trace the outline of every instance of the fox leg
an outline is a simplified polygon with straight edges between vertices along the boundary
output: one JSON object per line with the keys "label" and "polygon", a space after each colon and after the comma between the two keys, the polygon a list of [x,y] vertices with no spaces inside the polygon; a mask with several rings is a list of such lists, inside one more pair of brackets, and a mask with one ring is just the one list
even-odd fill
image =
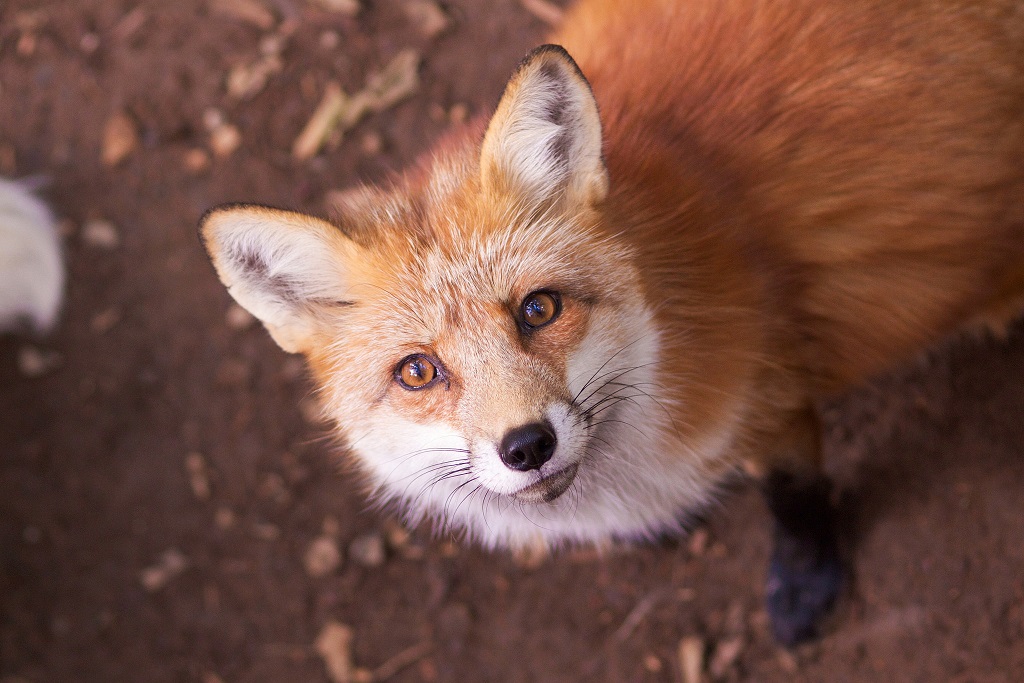
{"label": "fox leg", "polygon": [[844,583],[844,570],[839,551],[834,510],[829,500],[830,482],[820,469],[820,427],[813,409],[800,415],[781,444],[782,457],[771,464],[761,479],[762,492],[773,517],[773,545],[766,585],[766,605],[774,635],[783,645],[792,646],[816,636],[820,622],[834,605]]}

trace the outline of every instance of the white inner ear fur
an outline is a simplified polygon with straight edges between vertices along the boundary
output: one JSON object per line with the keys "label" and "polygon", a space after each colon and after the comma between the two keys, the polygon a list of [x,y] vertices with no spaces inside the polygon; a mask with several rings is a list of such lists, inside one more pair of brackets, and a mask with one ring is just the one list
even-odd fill
{"label": "white inner ear fur", "polygon": [[201,230],[219,277],[236,301],[263,323],[277,343],[286,351],[294,353],[306,351],[317,322],[317,313],[325,306],[347,303],[348,278],[345,265],[353,263],[358,248],[334,225],[311,216],[256,206],[230,206],[214,210],[204,218]]}
{"label": "white inner ear fur", "polygon": [[486,132],[481,153],[481,170],[484,187],[491,191],[523,192],[534,203],[555,198],[564,189],[569,199],[592,203],[602,200],[607,192],[608,179],[601,153],[601,126],[596,103],[589,85],[569,55],[558,46],[541,46],[528,56],[511,79]]}

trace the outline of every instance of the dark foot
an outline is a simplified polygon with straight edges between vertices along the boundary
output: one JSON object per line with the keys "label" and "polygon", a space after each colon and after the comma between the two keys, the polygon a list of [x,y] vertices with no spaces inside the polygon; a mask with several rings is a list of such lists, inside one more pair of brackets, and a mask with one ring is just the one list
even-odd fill
{"label": "dark foot", "polygon": [[766,589],[767,610],[775,637],[785,646],[793,646],[817,636],[819,624],[835,604],[844,582],[844,571],[836,539],[833,511],[828,501],[828,481],[822,478],[811,482],[799,482],[789,474],[774,473],[765,480],[765,496],[775,517],[774,547],[769,567]]}

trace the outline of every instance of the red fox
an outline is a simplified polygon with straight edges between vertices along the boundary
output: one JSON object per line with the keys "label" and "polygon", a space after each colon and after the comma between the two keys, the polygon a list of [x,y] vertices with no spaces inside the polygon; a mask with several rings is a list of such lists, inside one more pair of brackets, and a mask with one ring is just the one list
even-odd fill
{"label": "red fox", "polygon": [[759,479],[775,521],[766,594],[774,634],[787,645],[812,637],[844,584],[826,478],[819,472],[819,401],[887,369],[961,328],[1002,328],[1024,308],[1024,6],[1017,0],[935,0],[584,0],[572,9],[550,43],[533,50],[514,73],[492,117],[450,134],[419,166],[384,189],[367,187],[348,200],[334,221],[250,204],[215,207],[203,217],[200,231],[220,278],[237,301],[260,319],[283,350],[306,355],[325,404],[378,499],[395,503],[411,524],[433,519],[491,548],[636,540],[682,531],[688,512],[707,504],[724,480],[742,469]]}

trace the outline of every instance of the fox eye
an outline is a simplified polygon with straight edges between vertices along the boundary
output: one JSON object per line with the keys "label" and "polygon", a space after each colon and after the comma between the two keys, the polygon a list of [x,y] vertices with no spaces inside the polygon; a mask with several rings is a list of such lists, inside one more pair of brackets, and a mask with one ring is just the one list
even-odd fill
{"label": "fox eye", "polygon": [[521,308],[522,322],[529,328],[537,328],[553,322],[558,316],[561,310],[561,303],[557,293],[544,291],[538,291],[530,294],[524,299]]}
{"label": "fox eye", "polygon": [[433,383],[439,374],[434,363],[424,356],[419,354],[406,357],[400,362],[394,373],[396,381],[404,388],[408,390],[416,390],[425,388]]}

